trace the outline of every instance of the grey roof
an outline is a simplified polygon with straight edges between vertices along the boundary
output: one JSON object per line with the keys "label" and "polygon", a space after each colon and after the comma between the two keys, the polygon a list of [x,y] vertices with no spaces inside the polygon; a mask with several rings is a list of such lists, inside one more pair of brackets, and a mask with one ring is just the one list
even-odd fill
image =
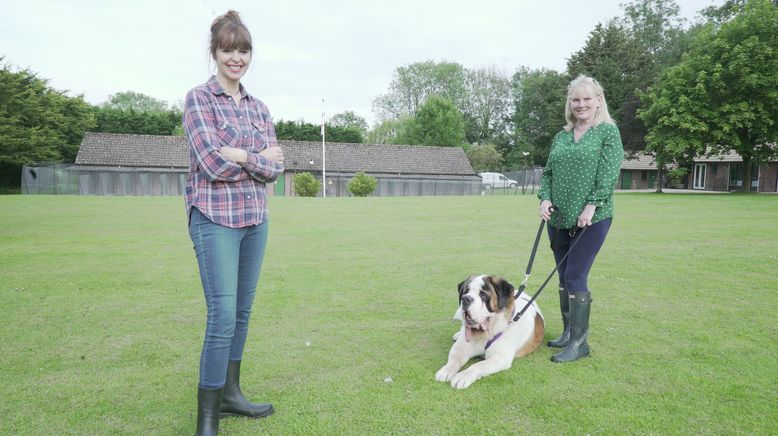
{"label": "grey roof", "polygon": [[184,138],[175,136],[139,135],[86,132],[80,146],[76,160],[76,165],[104,166],[172,168],[177,167],[188,167],[189,163],[188,152]]}
{"label": "grey roof", "polygon": [[693,159],[694,162],[741,162],[743,161],[742,157],[738,154],[732,151],[731,151],[726,154],[721,154],[709,156],[700,156]]}
{"label": "grey roof", "polygon": [[[400,145],[333,143],[326,143],[326,171],[353,173],[359,171],[370,173],[446,175],[476,175],[461,147],[439,147]],[[84,137],[76,159],[76,165],[91,166],[116,167],[188,168],[189,163],[188,146],[184,138],[179,136],[163,136],[101,133],[87,132]],[[286,170],[322,171],[322,144],[317,142],[287,141],[278,142],[284,151]]]}
{"label": "grey roof", "polygon": [[655,170],[657,169],[655,160],[653,156],[645,154],[639,154],[633,157],[625,156],[625,160],[623,160],[621,165],[621,169],[632,170]]}
{"label": "grey roof", "polygon": [[[372,144],[326,143],[326,170],[336,172],[352,172],[363,171],[367,173],[476,175],[461,147],[448,147]],[[322,171],[322,143],[295,141],[278,141],[284,151],[286,169],[301,170]]]}

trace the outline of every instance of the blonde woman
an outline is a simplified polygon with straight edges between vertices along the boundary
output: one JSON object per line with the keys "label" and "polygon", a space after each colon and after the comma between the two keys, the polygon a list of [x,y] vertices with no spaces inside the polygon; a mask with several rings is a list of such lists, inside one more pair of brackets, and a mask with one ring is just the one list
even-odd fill
{"label": "blonde woman", "polygon": [[[548,160],[543,172],[539,194],[541,218],[546,221],[553,254],[558,265],[560,307],[564,330],[560,337],[547,344],[564,349],[552,357],[553,362],[569,362],[591,354],[588,342],[590,309],[592,300],[587,281],[590,270],[610,228],[614,212],[613,194],[623,158],[623,148],[618,128],[609,115],[603,89],[594,78],[580,75],[569,84],[565,108],[566,126],[554,138]],[[576,239],[580,239],[571,251],[570,246]],[[569,256],[560,263],[569,250]]]}

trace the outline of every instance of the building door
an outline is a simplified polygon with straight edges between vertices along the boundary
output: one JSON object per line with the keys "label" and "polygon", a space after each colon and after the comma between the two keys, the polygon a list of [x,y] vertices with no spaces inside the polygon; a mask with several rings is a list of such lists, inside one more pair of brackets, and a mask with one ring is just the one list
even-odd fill
{"label": "building door", "polygon": [[632,185],[631,180],[631,171],[627,170],[623,170],[622,173],[621,185],[621,189],[626,190],[631,189]]}
{"label": "building door", "polygon": [[706,164],[702,163],[698,163],[700,164],[695,164],[694,171],[694,176],[693,189],[705,189],[706,168]]}
{"label": "building door", "polygon": [[274,195],[279,196],[284,196],[285,194],[285,174],[281,173],[276,180],[275,184]]}
{"label": "building door", "polygon": [[653,171],[650,171],[648,175],[648,188],[650,189],[654,189],[656,184],[657,172]]}

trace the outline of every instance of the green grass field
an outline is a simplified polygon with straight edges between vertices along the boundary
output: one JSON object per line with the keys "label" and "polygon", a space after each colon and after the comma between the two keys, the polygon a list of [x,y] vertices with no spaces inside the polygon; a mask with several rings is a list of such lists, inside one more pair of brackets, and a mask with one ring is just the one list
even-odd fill
{"label": "green grass field", "polygon": [[[618,194],[615,223],[589,279],[593,295],[590,343],[594,356],[564,366],[548,361],[554,351],[544,348],[462,392],[434,380],[434,374],[445,362],[455,329],[456,284],[469,274],[495,273],[520,283],[537,226],[537,200],[531,196],[353,198],[272,198],[270,241],[252,318],[242,373],[243,391],[252,399],[273,402],[278,412],[267,420],[226,419],[220,424],[223,434],[621,434],[778,434],[776,407],[778,403],[778,197],[766,195],[694,195]],[[180,197],[142,197],[4,196],[0,198],[0,434],[192,434],[195,428],[197,368],[206,311]],[[547,320],[546,340],[556,337],[561,327],[556,287],[549,287],[538,300]],[[544,242],[529,285],[533,293],[553,267],[550,252]]]}

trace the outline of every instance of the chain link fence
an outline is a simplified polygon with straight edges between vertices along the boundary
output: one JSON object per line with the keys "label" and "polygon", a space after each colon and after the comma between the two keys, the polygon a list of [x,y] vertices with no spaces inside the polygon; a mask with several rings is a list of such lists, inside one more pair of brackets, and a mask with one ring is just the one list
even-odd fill
{"label": "chain link fence", "polygon": [[482,195],[534,195],[539,190],[541,177],[543,171],[543,167],[529,167],[509,170],[503,170],[502,174],[509,179],[516,182],[514,185],[503,187],[495,187],[487,185],[482,186]]}

